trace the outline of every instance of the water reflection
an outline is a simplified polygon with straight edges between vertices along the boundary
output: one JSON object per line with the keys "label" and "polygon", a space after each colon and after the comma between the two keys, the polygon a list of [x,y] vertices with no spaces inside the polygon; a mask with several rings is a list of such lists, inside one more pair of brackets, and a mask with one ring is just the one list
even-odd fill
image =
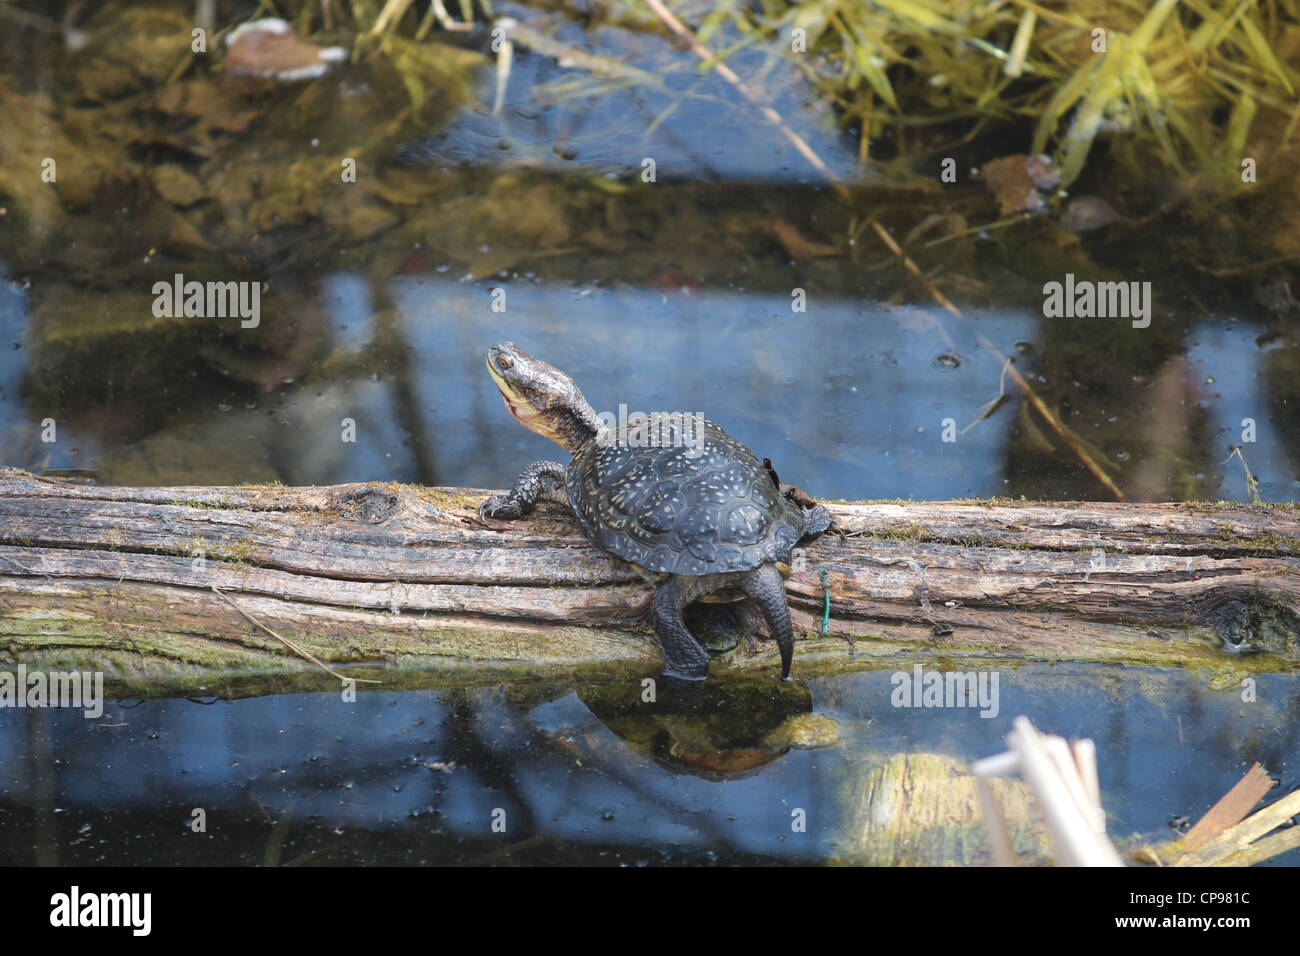
{"label": "water reflection", "polygon": [[[769,724],[809,710],[837,720],[841,742],[822,749],[787,749],[738,772],[686,772],[669,740],[738,751],[759,739],[714,698],[700,706],[646,703],[638,680],[625,687],[548,684],[366,694],[347,704],[335,694],[308,694],[203,703],[168,699],[110,704],[99,722],[62,710],[0,713],[0,863],[265,863],[272,845],[278,862],[461,862],[526,861],[609,862],[823,860],[847,855],[871,822],[857,817],[850,793],[861,776],[896,753],[942,753],[964,761],[999,751],[1013,716],[1022,713],[1055,733],[1096,739],[1110,833],[1122,842],[1134,835],[1163,840],[1174,815],[1198,817],[1257,759],[1283,779],[1275,797],[1299,783],[1294,758],[1300,743],[1300,689],[1294,676],[1261,676],[1257,703],[1244,705],[1237,688],[1214,692],[1195,674],[1063,664],[1001,670],[1001,714],[986,721],[970,710],[896,709],[890,705],[890,671],[861,672],[781,689],[771,681],[722,681],[713,693],[739,698]],[[207,811],[207,834],[187,830],[196,806]],[[794,810],[805,813],[806,833],[791,828]],[[493,819],[505,819],[505,832],[492,832]]]}
{"label": "water reflection", "polygon": [[[783,135],[767,122],[754,122],[752,107],[717,73],[703,72],[666,37],[652,32],[589,28],[580,22],[538,16],[535,10],[507,3],[498,12],[521,19],[544,54],[525,45],[516,46],[503,110],[494,115],[489,108],[497,94],[497,78],[491,68],[480,71],[476,92],[482,107],[463,111],[430,137],[406,144],[404,159],[436,168],[526,166],[561,173],[581,170],[622,180],[631,168],[640,174],[644,157],[654,159],[656,179],[783,182],[818,182],[817,174]],[[744,75],[761,75],[767,101],[811,146],[841,181],[852,181],[861,173],[856,137],[839,131],[838,117],[819,99],[806,76],[769,50],[741,47],[731,51],[727,64]]]}
{"label": "water reflection", "polygon": [[[266,300],[267,327],[298,329],[287,344],[269,340],[267,350],[237,351],[211,344],[198,348],[197,363],[160,395],[111,381],[102,403],[66,393],[59,367],[28,367],[26,295],[11,282],[0,301],[4,349],[0,350],[0,460],[41,471],[84,469],[108,483],[170,484],[263,481],[309,484],[383,479],[497,488],[526,461],[554,454],[546,442],[510,422],[481,367],[484,344],[510,338],[571,373],[598,409],[704,411],[818,497],[939,498],[1005,495],[1104,497],[1072,452],[1017,397],[980,422],[981,411],[1005,389],[1000,362],[978,336],[1010,355],[1045,332],[1036,316],[1012,310],[984,312],[963,323],[921,307],[882,308],[836,296],[814,300],[812,315],[792,313],[788,294],[738,289],[696,289],[688,296],[618,284],[577,286],[523,277],[475,282],[436,271],[376,284],[355,273],[337,273]],[[1290,354],[1283,345],[1256,346],[1262,326],[1208,320],[1188,330],[1185,353],[1114,391],[1092,383],[1113,381],[1132,360],[1103,361],[1085,374],[1065,420],[1138,500],[1220,496],[1249,501],[1245,467],[1227,457],[1249,419],[1255,440],[1243,449],[1265,500],[1294,497],[1300,451],[1287,424]],[[1049,398],[1075,358],[1055,335],[1018,360]],[[58,442],[40,441],[44,418],[58,421]],[[492,311],[493,289],[506,290],[507,312]],[[355,422],[356,443],[341,441],[346,421]]]}

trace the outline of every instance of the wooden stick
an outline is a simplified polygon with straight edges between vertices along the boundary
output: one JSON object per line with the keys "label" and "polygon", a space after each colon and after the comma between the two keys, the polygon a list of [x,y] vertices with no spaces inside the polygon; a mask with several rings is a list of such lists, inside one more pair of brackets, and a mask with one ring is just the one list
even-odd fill
{"label": "wooden stick", "polygon": [[1261,765],[1256,762],[1250,769],[1182,838],[1182,845],[1188,851],[1195,851],[1223,832],[1239,823],[1275,784]]}
{"label": "wooden stick", "polygon": [[1198,850],[1185,854],[1174,861],[1172,865],[1179,867],[1221,865],[1238,853],[1250,853],[1252,841],[1285,823],[1292,817],[1300,813],[1300,789],[1266,807],[1212,839]]}

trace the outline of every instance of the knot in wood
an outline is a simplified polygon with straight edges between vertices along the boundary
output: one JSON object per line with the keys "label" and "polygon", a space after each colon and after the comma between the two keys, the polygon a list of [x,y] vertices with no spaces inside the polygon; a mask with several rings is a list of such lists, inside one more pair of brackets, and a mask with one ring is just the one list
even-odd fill
{"label": "knot in wood", "polygon": [[341,518],[372,524],[382,523],[395,513],[399,505],[399,499],[392,492],[379,488],[361,488],[341,491],[334,496],[333,505]]}

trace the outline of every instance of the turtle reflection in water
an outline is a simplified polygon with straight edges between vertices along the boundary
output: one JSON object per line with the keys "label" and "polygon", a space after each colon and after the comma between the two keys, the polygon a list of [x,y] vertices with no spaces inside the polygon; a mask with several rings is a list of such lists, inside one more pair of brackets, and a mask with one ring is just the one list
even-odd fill
{"label": "turtle reflection in water", "polygon": [[792,749],[814,749],[833,745],[841,741],[836,720],[826,715],[812,713],[812,692],[800,682],[773,683],[735,674],[713,679],[692,694],[666,696],[652,706],[643,700],[640,684],[585,685],[576,689],[580,699],[629,749],[668,770],[718,782],[751,776]]}
{"label": "turtle reflection in water", "polygon": [[[537,461],[524,468],[509,494],[490,497],[479,509],[482,518],[515,519],[529,513],[540,499],[570,505],[586,535],[600,548],[630,562],[658,583],[651,609],[653,625],[666,660],[665,677],[698,682],[707,676],[710,655],[684,624],[683,609],[693,601],[721,592],[739,591],[758,605],[780,650],[783,678],[788,678],[793,654],[793,629],[780,569],[796,545],[814,540],[831,526],[832,515],[820,505],[801,506],[785,497],[754,454],[711,421],[690,415],[634,418],[622,430],[607,430],[570,376],[505,341],[489,348],[486,365],[512,416],[533,431],[556,442],[573,455],[571,462]],[[628,437],[648,434],[658,430],[653,445]]]}

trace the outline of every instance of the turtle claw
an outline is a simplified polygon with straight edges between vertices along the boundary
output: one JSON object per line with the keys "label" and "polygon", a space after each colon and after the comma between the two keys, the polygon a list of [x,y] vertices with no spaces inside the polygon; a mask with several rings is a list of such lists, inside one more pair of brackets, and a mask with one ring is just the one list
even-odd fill
{"label": "turtle claw", "polygon": [[513,500],[503,495],[494,495],[482,503],[477,511],[481,519],[512,520],[522,516],[522,510],[518,501]]}

